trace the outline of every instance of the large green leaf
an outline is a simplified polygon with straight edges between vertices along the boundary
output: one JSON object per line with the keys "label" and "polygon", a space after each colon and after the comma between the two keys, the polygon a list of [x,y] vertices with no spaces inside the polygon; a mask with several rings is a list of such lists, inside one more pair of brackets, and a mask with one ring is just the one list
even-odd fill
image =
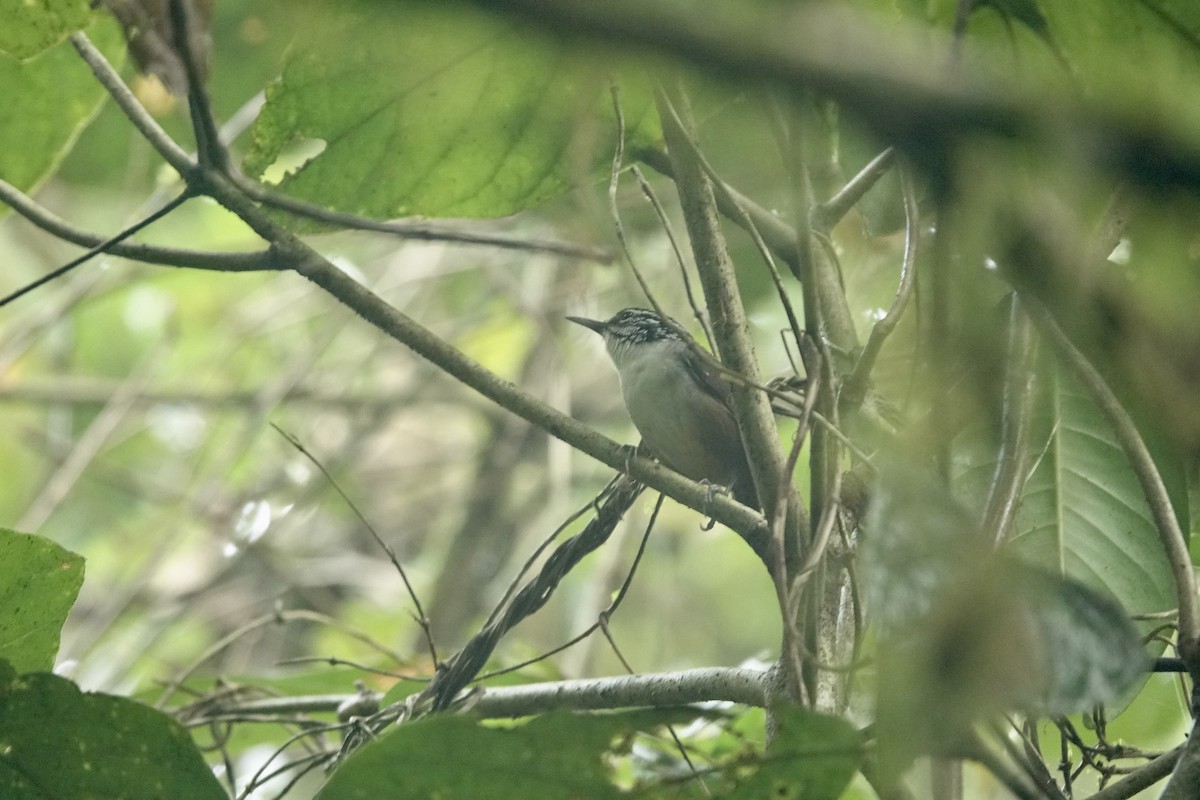
{"label": "large green leaf", "polygon": [[607,778],[601,756],[614,736],[626,726],[620,717],[588,715],[550,714],[513,728],[486,727],[461,716],[443,716],[424,719],[399,727],[353,754],[333,775],[318,796],[319,800],[350,800],[365,797],[467,799],[482,798],[523,800],[534,797],[616,797],[619,793]]}
{"label": "large green leaf", "polygon": [[8,800],[44,800],[63,798],[137,798],[144,800],[225,800],[227,796],[184,729],[165,714],[125,698],[82,692],[71,682],[48,673],[35,673],[18,677],[6,666],[0,669],[0,796]]}
{"label": "large green leaf", "polygon": [[910,465],[892,466],[881,473],[866,526],[860,572],[870,612],[881,636],[878,716],[881,757],[889,774],[899,773],[918,754],[944,751],[982,718],[1013,709],[1051,714],[1073,713],[1117,700],[1147,674],[1148,657],[1126,612],[1112,598],[1051,570],[1032,567],[997,549],[978,527],[977,516],[957,501],[945,485]]}
{"label": "large green leaf", "polygon": [[[1053,369],[1044,379],[1048,385],[1033,428],[1032,447],[1037,466],[1025,485],[1012,545],[1029,562],[1064,573],[1117,598],[1130,613],[1143,614],[1168,610],[1176,606],[1172,577],[1142,490],[1122,449],[1100,411],[1070,376]],[[1185,485],[1169,464],[1159,464],[1170,486]],[[1181,489],[1173,493],[1179,502],[1186,502],[1186,492]]]}
{"label": "large green leaf", "polygon": [[[73,32],[87,25],[93,14],[89,0],[0,0],[0,20],[4,21],[0,28],[0,53],[7,53],[18,59],[29,58],[60,42]],[[5,86],[4,80],[0,77],[0,86]]]}
{"label": "large green leaf", "polygon": [[[106,93],[69,43],[62,42],[31,60],[22,62],[16,57],[0,53],[0,159],[0,178],[23,191],[30,191],[46,178],[71,148],[79,134],[99,109]],[[119,29],[114,20],[102,18],[87,31],[97,46],[118,64],[125,56]]]}
{"label": "large green leaf", "polygon": [[[246,161],[247,171],[258,176],[295,144],[315,139],[323,143],[323,151],[282,180],[284,192],[333,208],[383,219],[415,215],[480,217],[507,215],[539,203],[592,176],[594,167],[608,159],[616,130],[608,91],[611,65],[600,65],[563,43],[535,36],[475,10],[418,3],[368,4],[369,15],[343,9],[324,24],[314,24],[292,50],[280,80],[268,89],[267,102],[254,130],[254,146]],[[638,101],[625,91],[628,130],[639,131],[651,107],[644,92]],[[603,142],[604,159],[592,151],[595,142]]]}
{"label": "large green leaf", "polygon": [[1200,4],[1185,0],[1037,0],[1050,34],[1083,90],[1094,97],[1102,97],[1108,108],[1124,109],[1138,120],[1152,120],[1152,124],[1181,123],[1183,131],[1200,132]]}
{"label": "large green leaf", "polygon": [[844,720],[795,708],[780,708],[775,713],[776,730],[766,757],[753,774],[739,784],[729,797],[746,799],[793,798],[807,800],[835,800],[840,797],[857,771],[862,759],[862,737],[854,727]]}
{"label": "large green leaf", "polygon": [[19,673],[51,669],[57,654],[61,629],[77,597],[84,575],[84,559],[43,537],[0,529],[0,659],[6,659]]}

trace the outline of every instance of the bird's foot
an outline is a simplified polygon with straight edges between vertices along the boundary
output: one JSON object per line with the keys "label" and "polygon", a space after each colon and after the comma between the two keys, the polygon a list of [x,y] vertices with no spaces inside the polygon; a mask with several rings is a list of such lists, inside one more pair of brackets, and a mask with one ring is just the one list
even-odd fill
{"label": "bird's foot", "polygon": [[702,512],[708,519],[702,526],[702,530],[707,531],[712,529],[716,525],[716,520],[711,516],[710,509],[713,499],[717,494],[726,495],[730,493],[729,487],[714,483],[706,479],[701,479],[698,483],[705,487],[705,492]]}

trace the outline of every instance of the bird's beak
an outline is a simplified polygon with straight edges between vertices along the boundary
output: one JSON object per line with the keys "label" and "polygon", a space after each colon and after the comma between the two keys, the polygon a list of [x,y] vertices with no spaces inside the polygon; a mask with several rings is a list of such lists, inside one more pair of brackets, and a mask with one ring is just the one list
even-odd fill
{"label": "bird's beak", "polygon": [[586,318],[571,316],[566,316],[567,319],[590,329],[599,334],[603,335],[605,328],[605,323],[601,321]]}

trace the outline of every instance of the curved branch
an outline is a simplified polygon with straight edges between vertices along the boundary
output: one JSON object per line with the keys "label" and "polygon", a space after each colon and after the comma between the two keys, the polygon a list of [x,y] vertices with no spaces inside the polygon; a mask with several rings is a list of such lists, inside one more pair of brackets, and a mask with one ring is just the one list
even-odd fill
{"label": "curved branch", "polygon": [[[107,246],[102,250],[109,254],[132,260],[168,266],[231,272],[278,270],[284,267],[277,263],[268,250],[249,252],[211,252],[124,242]],[[107,241],[104,237],[76,228],[6,182],[0,179],[0,200],[39,228],[61,239],[83,247],[96,248]]]}

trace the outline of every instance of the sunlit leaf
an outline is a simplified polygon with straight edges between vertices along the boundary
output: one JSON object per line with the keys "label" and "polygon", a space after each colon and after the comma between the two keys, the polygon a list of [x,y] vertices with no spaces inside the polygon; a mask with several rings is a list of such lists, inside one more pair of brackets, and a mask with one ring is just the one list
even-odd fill
{"label": "sunlit leaf", "polygon": [[75,601],[83,581],[84,562],[82,557],[42,537],[0,529],[0,659],[6,659],[19,673],[51,669],[57,654],[61,629]]}
{"label": "sunlit leaf", "polygon": [[[63,42],[25,63],[0,52],[0,79],[4,100],[0,105],[0,178],[24,191],[32,190],[55,168],[99,109],[106,93],[69,43]],[[108,19],[101,19],[87,31],[96,44],[119,63],[122,57],[119,32],[115,23]],[[7,206],[0,206],[0,213],[7,212]]]}
{"label": "sunlit leaf", "polygon": [[[347,11],[312,31],[294,48],[279,81],[268,89],[266,106],[254,129],[254,148],[246,160],[247,171],[260,175],[291,146],[316,140],[319,154],[287,176],[280,187],[290,194],[336,209],[382,218],[410,216],[502,216],[539,204],[577,182],[593,180],[593,168],[606,163],[612,145],[594,151],[595,142],[612,142],[616,133],[609,93],[611,65],[592,62],[576,48],[536,36],[478,12],[419,4],[374,5],[369,16]],[[646,94],[624,93],[629,134],[636,134],[650,108]]]}
{"label": "sunlit leaf", "polygon": [[[89,0],[0,0],[0,18],[4,24],[0,26],[0,54],[6,53],[18,59],[30,58],[64,39],[70,34],[86,26],[93,16]],[[8,86],[0,76],[0,86]]]}

